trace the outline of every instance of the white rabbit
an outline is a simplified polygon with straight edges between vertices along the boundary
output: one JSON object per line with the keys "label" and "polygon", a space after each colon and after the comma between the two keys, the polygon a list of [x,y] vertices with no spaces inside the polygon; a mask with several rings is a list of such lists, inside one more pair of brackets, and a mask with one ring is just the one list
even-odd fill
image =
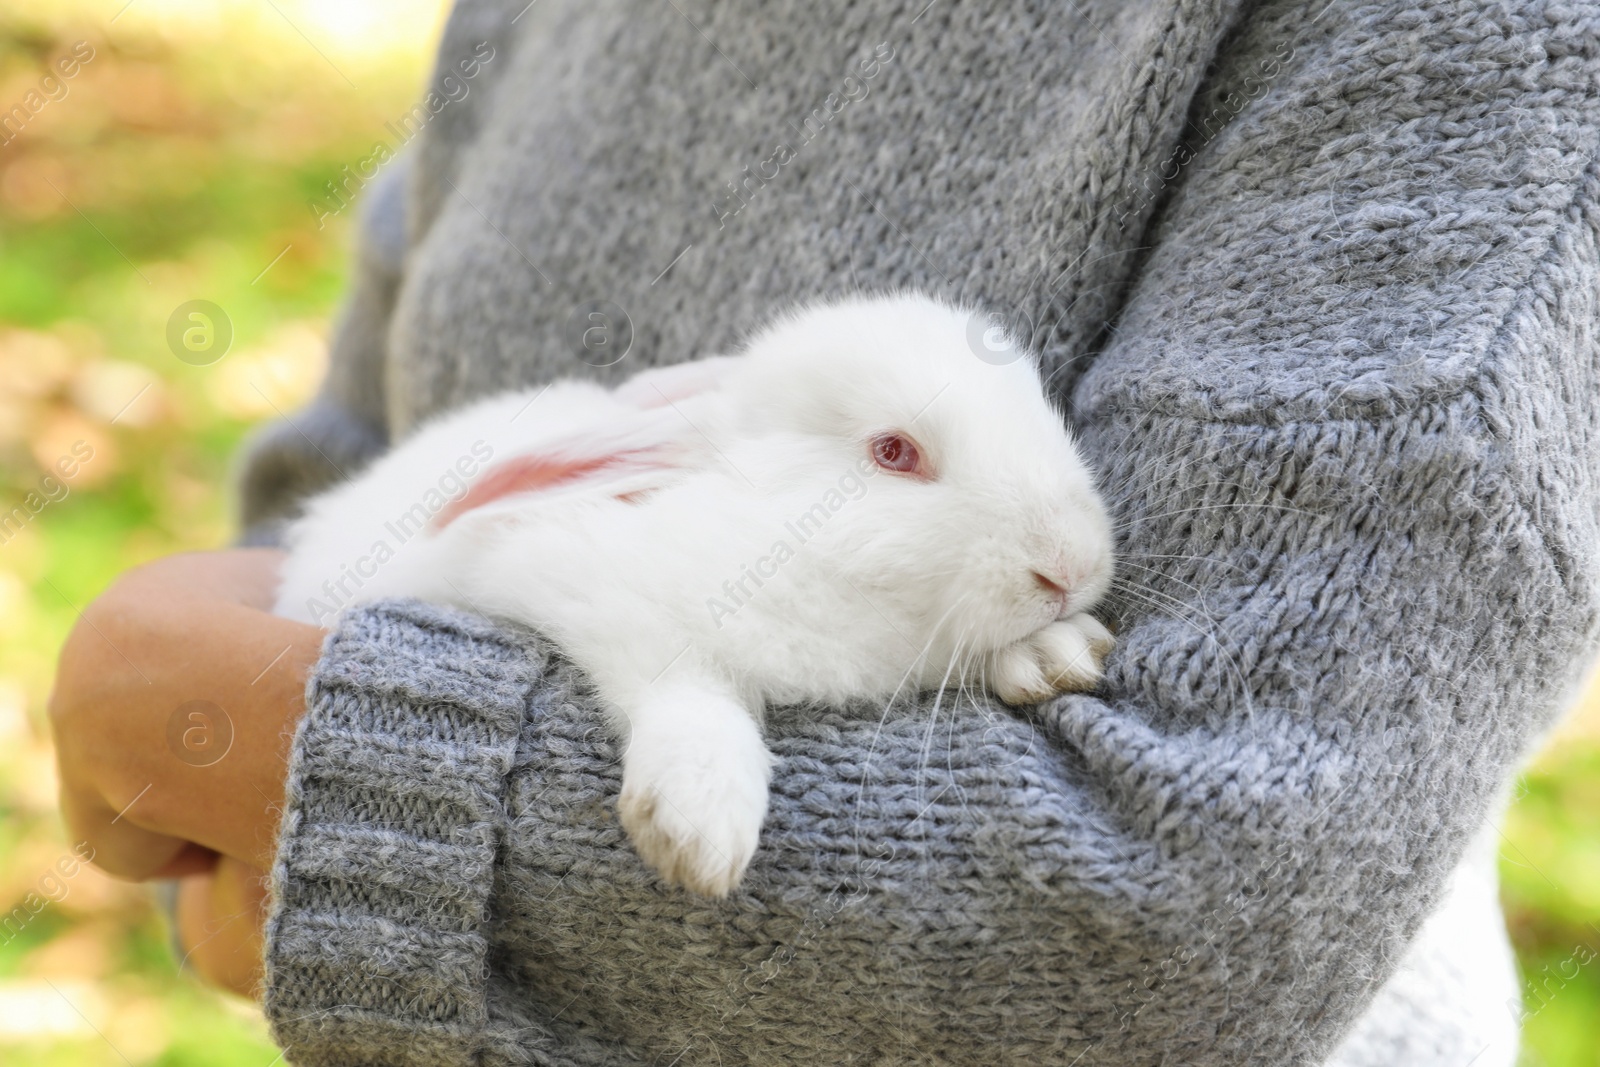
{"label": "white rabbit", "polygon": [[742,354],[641,373],[614,391],[576,380],[494,397],[433,421],[354,479],[313,500],[290,532],[277,613],[325,625],[351,603],[404,594],[520,621],[549,635],[590,678],[626,743],[619,814],[640,855],[670,881],[718,897],[740,883],[765,816],[771,759],[759,731],[767,705],[892,698],[895,693],[976,678],[1013,704],[1095,685],[1112,637],[1086,613],[1108,589],[1113,567],[1110,526],[1091,477],[1028,357],[1000,365],[978,358],[968,340],[973,314],[914,294],[844,300],[791,313],[757,335]]}

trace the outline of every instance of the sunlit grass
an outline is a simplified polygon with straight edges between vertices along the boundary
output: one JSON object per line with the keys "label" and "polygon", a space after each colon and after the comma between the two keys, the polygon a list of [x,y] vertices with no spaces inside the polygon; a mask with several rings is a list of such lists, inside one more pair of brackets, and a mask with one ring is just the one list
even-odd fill
{"label": "sunlit grass", "polygon": [[[0,548],[0,908],[17,908],[69,847],[54,812],[55,782],[43,710],[55,653],[81,606],[125,568],[174,551],[218,547],[235,535],[228,489],[232,458],[252,425],[304,403],[321,375],[328,324],[346,274],[350,216],[343,212],[319,228],[309,203],[342,166],[369,154],[385,123],[410,107],[423,84],[440,13],[440,0],[133,0],[54,0],[47,4],[0,0],[0,110],[25,99],[56,60],[84,40],[96,54],[0,153],[0,512],[41,491],[41,479],[77,446],[92,451],[55,498]],[[205,990],[181,973],[148,893],[83,869],[0,950],[0,1062],[55,1067],[110,1064],[266,1067],[277,1056],[254,1009]],[[1570,972],[1574,946],[1600,942],[1600,711],[1529,774],[1509,824],[1504,877],[1509,924],[1529,977]],[[1527,1026],[1533,1063],[1592,1067],[1600,1041],[1600,961],[1555,985],[1547,979]],[[166,347],[166,320],[181,302],[209,299],[225,309],[236,335],[226,359],[205,368],[179,362]]]}

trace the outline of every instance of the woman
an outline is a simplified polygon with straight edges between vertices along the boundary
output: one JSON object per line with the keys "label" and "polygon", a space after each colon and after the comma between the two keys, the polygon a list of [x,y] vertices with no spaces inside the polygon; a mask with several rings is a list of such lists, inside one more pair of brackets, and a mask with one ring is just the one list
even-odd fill
{"label": "woman", "polygon": [[[496,389],[578,374],[605,379],[719,350],[790,303],[849,290],[912,287],[996,309],[1029,332],[1125,525],[1119,644],[1101,691],[1018,715],[1001,708],[840,709],[775,721],[773,804],[744,890],[720,904],[666,889],[635,859],[613,818],[617,752],[574,674],[543,639],[444,609],[389,602],[352,611],[331,635],[265,615],[275,557],[262,549],[169,560],[128,577],[91,608],[65,652],[55,701],[68,820],[112,872],[139,879],[190,873],[183,914],[197,958],[222,982],[247,986],[264,951],[263,1001],[291,1064],[978,1063],[1511,1063],[1509,964],[1485,882],[1462,865],[1515,768],[1592,651],[1596,629],[1595,151],[1600,145],[1600,42],[1587,9],[1537,5],[1196,4],[589,3],[460,3],[405,159],[374,164],[359,271],[320,399],[257,442],[243,478],[249,540],[265,546],[304,495],[352,470],[432,413]],[[163,735],[174,709],[198,698],[218,705],[234,735],[228,757],[208,767],[172,759]],[[249,935],[259,869],[272,872],[263,949]]]}

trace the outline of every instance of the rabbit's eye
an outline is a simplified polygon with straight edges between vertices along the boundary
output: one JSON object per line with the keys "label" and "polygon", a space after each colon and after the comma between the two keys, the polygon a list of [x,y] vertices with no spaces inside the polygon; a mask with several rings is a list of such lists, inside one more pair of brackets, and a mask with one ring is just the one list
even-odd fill
{"label": "rabbit's eye", "polygon": [[871,440],[872,457],[879,467],[895,472],[921,475],[925,473],[921,455],[915,443],[905,435],[891,432],[878,435]]}

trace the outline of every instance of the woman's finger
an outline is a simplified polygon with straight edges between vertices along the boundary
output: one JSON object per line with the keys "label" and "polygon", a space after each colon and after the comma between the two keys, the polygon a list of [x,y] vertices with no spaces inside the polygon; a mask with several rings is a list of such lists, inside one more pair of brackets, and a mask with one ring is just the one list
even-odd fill
{"label": "woman's finger", "polygon": [[184,878],[179,885],[176,914],[177,938],[185,954],[184,964],[208,983],[247,998],[256,998],[263,975],[262,952],[264,924],[268,901],[265,875],[258,868],[221,856],[211,873]]}

